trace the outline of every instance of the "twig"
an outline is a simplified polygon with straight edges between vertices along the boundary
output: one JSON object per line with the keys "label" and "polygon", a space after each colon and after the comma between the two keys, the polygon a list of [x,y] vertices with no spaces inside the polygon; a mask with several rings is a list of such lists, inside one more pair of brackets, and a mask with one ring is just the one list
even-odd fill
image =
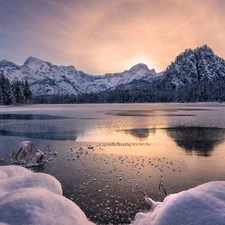
{"label": "twig", "polygon": [[166,197],[167,195],[167,193],[164,187],[164,185],[162,181],[160,181],[159,186],[159,191],[161,191],[161,187],[164,193]]}

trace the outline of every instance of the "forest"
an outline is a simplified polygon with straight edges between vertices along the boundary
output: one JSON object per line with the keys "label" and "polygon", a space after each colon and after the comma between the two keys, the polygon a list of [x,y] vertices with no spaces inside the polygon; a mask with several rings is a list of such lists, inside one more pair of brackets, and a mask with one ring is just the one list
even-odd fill
{"label": "forest", "polygon": [[77,95],[57,95],[35,96],[34,99],[34,103],[43,104],[69,104],[76,103],[80,104],[85,103],[143,103],[150,102],[148,103],[161,102],[221,102],[225,101],[225,83],[220,81],[212,83],[208,82],[203,82],[200,84],[196,83],[192,85],[184,87],[180,89],[174,89],[174,90],[170,87],[165,87],[164,83],[154,82],[152,83],[140,88],[126,89],[118,89],[96,93],[88,93]]}
{"label": "forest", "polygon": [[11,83],[8,78],[6,78],[1,72],[0,75],[0,105],[12,105],[29,104],[33,103],[32,93],[30,89],[29,85],[27,81],[24,82],[20,81],[17,80],[17,81]]}

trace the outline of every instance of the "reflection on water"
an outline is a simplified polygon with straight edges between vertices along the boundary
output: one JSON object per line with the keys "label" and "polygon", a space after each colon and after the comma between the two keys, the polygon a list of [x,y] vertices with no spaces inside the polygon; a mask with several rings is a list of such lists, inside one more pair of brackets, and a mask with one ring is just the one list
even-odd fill
{"label": "reflection on water", "polygon": [[[145,128],[139,128],[133,129],[123,130],[124,133],[136,137],[140,141],[150,141],[150,135],[155,134],[160,130],[164,130],[166,132],[161,132],[161,140],[165,140],[167,135],[180,147],[185,150],[188,154],[195,153],[200,156],[204,156],[206,157],[210,156],[215,147],[225,141],[225,129],[216,128],[198,127],[177,127],[175,128],[169,128],[159,129],[153,128],[149,129]],[[163,136],[164,133],[164,138]]]}
{"label": "reflection on water", "polygon": [[148,138],[150,134],[155,134],[156,130],[155,128],[150,129],[144,128],[138,128],[134,129],[130,129],[126,130],[123,131],[127,134],[129,134],[135,137],[140,141],[144,141]]}
{"label": "reflection on water", "polygon": [[105,114],[108,115],[118,116],[127,117],[150,117],[148,116],[154,117],[158,117],[162,116],[171,117],[177,116],[181,117],[186,116],[196,116],[193,114],[187,114],[183,113],[175,114],[171,114],[171,112],[177,112],[175,111],[170,111],[170,113],[165,113],[164,110],[147,111],[143,110],[134,110],[130,111],[112,111]]}
{"label": "reflection on water", "polygon": [[143,210],[145,205],[141,189],[156,201],[162,201],[164,197],[159,193],[158,186],[161,179],[168,193],[175,193],[212,180],[224,180],[225,166],[225,116],[225,104],[109,104],[107,105],[66,105],[6,107],[0,107],[0,158],[13,150],[18,150],[18,146],[21,141],[28,139],[37,144],[38,148],[43,149],[49,144],[51,150],[56,150],[59,154],[41,168],[36,168],[37,172],[50,173],[62,183],[64,195],[79,205],[90,219],[101,224],[129,224],[137,212]]}
{"label": "reflection on water", "polygon": [[196,127],[183,128],[185,127],[181,128],[172,128],[166,129],[168,135],[175,141],[178,146],[184,149],[188,153],[196,152],[199,156],[211,156],[212,151],[214,150],[216,146],[224,142],[225,138],[225,129],[214,128]]}
{"label": "reflection on water", "polygon": [[153,117],[164,116],[168,117],[179,116],[179,117],[186,116],[195,116],[195,114],[188,114],[183,112],[189,112],[208,111],[215,111],[214,109],[200,108],[170,108],[168,109],[159,109],[141,110],[111,110],[111,111],[106,113],[106,115],[120,116],[131,117],[129,116],[142,117],[146,117],[150,116]]}

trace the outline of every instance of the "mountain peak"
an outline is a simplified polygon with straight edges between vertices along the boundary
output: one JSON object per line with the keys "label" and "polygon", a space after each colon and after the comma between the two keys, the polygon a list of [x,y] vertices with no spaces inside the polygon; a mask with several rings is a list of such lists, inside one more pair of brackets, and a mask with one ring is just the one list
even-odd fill
{"label": "mountain peak", "polygon": [[156,74],[156,71],[153,69],[150,70],[146,64],[140,63],[135,65],[129,69],[130,72],[137,73],[139,71],[142,73],[149,73]]}
{"label": "mountain peak", "polygon": [[1,62],[0,60],[0,68],[9,66],[10,67],[17,69],[21,68],[20,67],[12,62],[6,60],[2,60]]}
{"label": "mountain peak", "polygon": [[37,58],[31,56],[29,57],[28,57],[26,61],[25,60],[24,65],[27,65],[33,62],[43,62],[43,61]]}
{"label": "mountain peak", "polygon": [[196,49],[194,50],[197,51],[207,51],[212,53],[213,54],[214,54],[213,50],[208,46],[206,45],[202,45],[204,46],[199,47]]}
{"label": "mountain peak", "polygon": [[164,73],[164,84],[169,87],[170,87],[174,90],[181,88],[188,85],[197,84],[201,82],[213,82],[216,80],[222,81],[225,76],[224,70],[225,66],[225,61],[214,54],[212,49],[206,45],[201,46],[195,49],[187,49],[176,57],[175,61],[170,64],[167,68]]}
{"label": "mountain peak", "polygon": [[138,63],[140,64],[137,64],[133,66],[129,69],[129,71],[136,70],[140,70],[140,69],[144,70],[149,71],[149,69],[147,65],[142,63]]}

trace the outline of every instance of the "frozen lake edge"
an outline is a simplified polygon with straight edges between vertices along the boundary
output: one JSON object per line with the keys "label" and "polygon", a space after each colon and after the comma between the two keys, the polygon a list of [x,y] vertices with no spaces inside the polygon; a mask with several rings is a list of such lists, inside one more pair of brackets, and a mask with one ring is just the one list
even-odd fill
{"label": "frozen lake edge", "polygon": [[[94,225],[89,221],[81,210],[76,204],[62,196],[62,188],[60,183],[53,176],[41,173],[34,173],[29,170],[19,166],[0,166],[0,209],[1,213],[0,218],[0,223],[9,225],[18,224],[53,224]],[[225,214],[225,181],[213,181],[179,193],[170,195],[165,198],[163,202],[154,202],[152,210],[146,213],[137,213],[132,225],[161,225],[172,224],[176,225],[181,224],[186,225],[199,224],[203,225],[214,224],[220,225],[224,224]]]}

